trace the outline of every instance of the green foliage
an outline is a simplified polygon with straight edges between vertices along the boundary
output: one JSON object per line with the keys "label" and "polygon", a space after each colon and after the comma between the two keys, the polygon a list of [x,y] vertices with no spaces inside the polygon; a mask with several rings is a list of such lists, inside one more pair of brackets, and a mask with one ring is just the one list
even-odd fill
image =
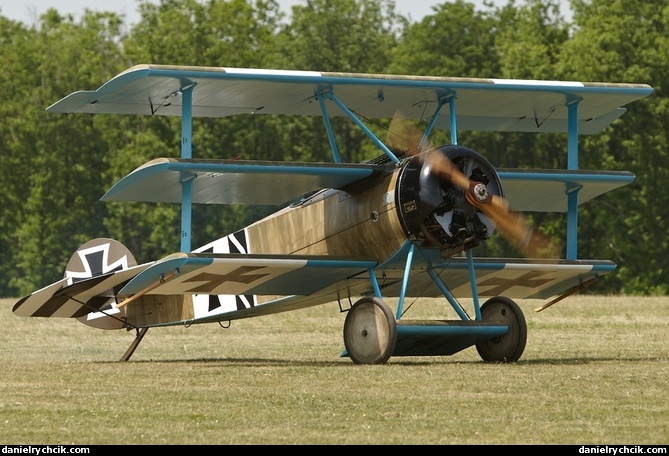
{"label": "green foliage", "polygon": [[36,66],[39,52],[34,48],[33,33],[22,25],[0,17],[0,46],[3,50],[0,54],[0,66],[3,70],[0,74],[0,86],[4,88],[0,93],[0,168],[0,240],[0,295],[16,296],[19,290],[18,283],[22,275],[15,266],[16,258],[21,249],[17,231],[25,213],[21,210],[30,188],[26,178],[32,171],[29,165],[29,157],[34,154],[31,145],[31,139],[38,130],[35,120],[44,106],[37,106],[40,100],[34,100],[33,89],[39,82],[30,69]]}
{"label": "green foliage", "polygon": [[139,63],[204,66],[253,67],[271,67],[280,50],[276,45],[275,34],[282,17],[276,0],[213,0],[206,2],[191,0],[164,0],[157,4],[145,2],[140,4],[141,20],[132,30],[124,45],[128,58]]}
{"label": "green foliage", "polygon": [[[415,74],[466,77],[494,77],[647,83],[656,88],[652,97],[632,104],[625,115],[599,135],[580,138],[580,169],[631,170],[636,176],[634,183],[580,206],[578,257],[613,259],[621,268],[596,287],[597,291],[663,295],[669,293],[668,223],[664,208],[667,204],[669,102],[666,92],[669,56],[669,1],[572,0],[573,20],[570,24],[559,15],[558,1],[527,0],[481,10],[463,0],[442,3],[418,23],[396,13],[393,0],[309,0],[293,7],[290,17],[283,15],[276,0],[165,0],[139,2],[140,22],[130,27],[116,14],[89,11],[78,21],[51,8],[31,27],[0,17],[0,85],[0,187],[0,296],[22,295],[60,278],[72,251],[92,237],[116,237],[146,262],[179,249],[180,207],[173,205],[138,203],[103,203],[98,200],[117,181],[150,158],[180,156],[179,119],[141,116],[47,115],[45,108],[72,91],[94,89],[125,69],[138,63],[295,69],[343,72]],[[322,119],[281,116],[241,116],[221,119],[197,119],[193,125],[194,155],[200,158],[325,161],[333,160]],[[462,132],[457,142],[482,153],[497,167],[566,168],[565,135]],[[238,229],[267,213],[271,208],[224,207],[205,205],[193,209],[193,248]],[[345,117],[335,117],[332,123],[340,154],[345,161],[363,161],[379,155],[378,148]],[[560,214],[530,214],[541,231],[557,239],[563,239],[567,224]],[[513,255],[512,249],[496,236],[476,254]],[[388,123],[363,119],[382,139]],[[450,132],[434,132],[434,144],[450,143]]]}
{"label": "green foliage", "polygon": [[569,39],[569,26],[559,14],[559,1],[553,0],[527,0],[524,6],[517,8],[508,6],[499,12],[498,28],[494,35],[496,47],[499,53],[500,63],[500,71],[495,77],[555,80],[561,78],[556,69],[562,45]]}
{"label": "green foliage", "polygon": [[284,67],[307,70],[342,72],[363,72],[372,73],[385,71],[390,62],[389,51],[394,47],[397,36],[406,22],[394,13],[394,4],[386,0],[309,0],[304,7],[300,5],[293,7],[292,21],[285,27],[281,41],[286,44]]}
{"label": "green foliage", "polygon": [[13,270],[1,279],[1,293],[23,293],[61,277],[66,263],[74,249],[88,237],[101,235],[105,208],[96,200],[104,192],[98,175],[105,167],[106,148],[96,132],[94,119],[89,116],[50,116],[44,109],[63,94],[99,83],[100,74],[112,76],[120,70],[119,51],[115,38],[119,36],[121,21],[116,15],[103,13],[86,14],[78,26],[69,18],[60,17],[54,9],[44,15],[39,28],[24,29],[17,26],[9,29],[4,56],[13,62],[4,71],[15,81],[5,86],[9,109],[4,114],[8,119],[13,143],[7,145],[7,161],[3,158],[3,173],[8,175],[3,182],[9,199],[3,209],[3,224],[12,224],[7,234],[7,251],[11,254],[6,263]]}
{"label": "green foliage", "polygon": [[594,169],[628,170],[637,175],[634,183],[624,189],[604,195],[585,207],[581,215],[579,250],[587,254],[597,253],[603,258],[610,258],[621,265],[619,272],[606,281],[610,291],[618,290],[632,294],[667,294],[669,281],[669,257],[665,253],[669,248],[668,230],[666,181],[669,177],[669,157],[667,151],[667,95],[666,90],[668,69],[666,31],[669,25],[669,2],[625,1],[608,1],[594,0],[590,2],[575,2],[576,12],[574,16],[576,29],[572,38],[564,44],[559,60],[562,76],[569,79],[616,82],[632,81],[649,84],[655,88],[654,95],[631,105],[625,116],[599,135],[588,138],[581,142],[580,167]]}
{"label": "green foliage", "polygon": [[495,45],[495,30],[498,21],[488,13],[477,11],[472,3],[457,0],[452,3],[444,3],[436,10],[434,15],[426,16],[421,22],[410,25],[392,52],[393,61],[389,66],[390,73],[430,75],[457,77],[500,77],[499,59]]}

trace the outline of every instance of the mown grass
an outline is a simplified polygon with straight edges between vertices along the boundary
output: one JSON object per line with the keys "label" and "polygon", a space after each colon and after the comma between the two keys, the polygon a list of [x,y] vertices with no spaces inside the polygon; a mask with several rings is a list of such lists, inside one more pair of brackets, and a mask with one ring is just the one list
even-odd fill
{"label": "mown grass", "polygon": [[[134,337],[134,332],[95,330],[72,320],[19,318],[10,313],[15,299],[0,299],[0,322],[4,331],[0,343],[0,444],[667,444],[669,440],[669,300],[665,298],[573,296],[538,314],[533,311],[538,301],[519,301],[528,322],[528,344],[519,362],[512,364],[484,364],[473,347],[449,357],[394,357],[384,366],[361,366],[339,356],[343,351],[342,329],[345,316],[334,303],[294,312],[233,322],[228,330],[214,324],[151,329],[129,362],[118,362]],[[417,316],[433,314],[443,303],[429,299],[414,304]]]}

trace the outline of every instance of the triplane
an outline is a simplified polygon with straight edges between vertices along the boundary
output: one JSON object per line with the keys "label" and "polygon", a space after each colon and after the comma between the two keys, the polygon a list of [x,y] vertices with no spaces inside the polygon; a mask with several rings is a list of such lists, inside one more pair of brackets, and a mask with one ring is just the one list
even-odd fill
{"label": "triplane", "polygon": [[[526,80],[484,79],[156,65],[137,65],[115,77],[95,91],[74,92],[46,109],[53,113],[97,113],[181,116],[182,144],[179,158],[156,158],[129,173],[102,196],[102,200],[181,203],[181,250],[156,261],[138,265],[129,249],[113,239],[95,239],[79,247],[67,264],[64,278],[19,300],[12,309],[18,316],[74,318],[95,328],[136,330],[135,339],[121,359],[128,360],[150,327],[233,321],[337,301],[346,315],[343,332],[345,355],[357,364],[382,364],[394,356],[448,356],[473,346],[485,362],[516,362],[526,346],[527,328],[524,314],[513,299],[549,300],[538,311],[590,284],[617,268],[613,261],[577,258],[578,205],[633,181],[635,176],[626,171],[584,171],[578,169],[578,135],[598,133],[625,112],[624,106],[653,93],[649,85]],[[193,159],[192,128],[194,118],[261,114],[322,116],[332,151],[332,162],[320,163]],[[496,169],[482,154],[458,144],[458,130],[548,132],[567,134],[567,169]],[[282,208],[268,217],[195,249],[191,249],[191,213],[193,204],[271,204]],[[379,157],[364,163],[342,163],[330,116],[347,116],[380,150]],[[567,214],[566,248],[550,258],[544,258],[549,245],[523,220],[522,211],[559,211]],[[445,319],[425,320],[404,318],[406,297],[445,297]],[[522,258],[475,257],[472,252],[496,230],[526,255]],[[367,123],[369,119],[391,119],[388,138],[378,138]],[[435,128],[450,131],[450,144],[432,148],[427,141]],[[414,141],[406,122],[425,121],[422,135]],[[472,305],[462,305],[463,298],[471,299]]]}

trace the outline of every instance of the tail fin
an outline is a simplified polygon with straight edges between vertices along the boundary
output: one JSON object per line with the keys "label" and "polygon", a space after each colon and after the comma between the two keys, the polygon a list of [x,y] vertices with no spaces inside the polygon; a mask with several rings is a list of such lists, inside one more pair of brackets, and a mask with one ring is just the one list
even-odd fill
{"label": "tail fin", "polygon": [[[66,267],[64,278],[70,279],[72,283],[115,271],[127,269],[138,265],[132,253],[121,243],[111,238],[98,238],[87,242],[79,247],[71,257]],[[102,299],[106,302],[101,304],[99,312],[91,312],[76,319],[89,326],[101,329],[120,329],[124,327],[125,309],[116,307],[115,289],[109,289],[107,293],[100,294],[94,299]]]}
{"label": "tail fin", "polygon": [[116,307],[115,293],[145,266],[138,266],[134,257],[124,245],[112,239],[98,238],[81,245],[71,257],[66,267],[64,278],[21,299],[13,306],[13,313],[18,316],[31,317],[54,317],[75,318],[87,325],[102,329],[120,329],[125,327],[125,310]]}

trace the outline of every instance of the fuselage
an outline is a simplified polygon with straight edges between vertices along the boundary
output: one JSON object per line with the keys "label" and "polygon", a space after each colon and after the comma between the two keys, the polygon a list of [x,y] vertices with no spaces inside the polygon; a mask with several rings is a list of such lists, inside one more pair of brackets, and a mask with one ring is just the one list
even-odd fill
{"label": "fuselage", "polygon": [[395,253],[402,245],[407,237],[400,222],[396,206],[396,188],[401,167],[396,167],[389,172],[379,176],[374,176],[347,189],[323,189],[251,225],[246,229],[250,253],[267,254],[290,254],[319,255],[366,259],[374,259],[381,263]]}
{"label": "fuselage", "polygon": [[[491,234],[494,227],[486,217],[467,202],[463,191],[441,177],[417,156],[405,159],[396,165],[389,165],[387,172],[372,176],[343,189],[322,189],[246,228],[249,253],[260,254],[289,254],[322,255],[360,259],[373,259],[381,264],[398,252],[408,239],[442,249],[443,256],[454,255],[477,245]],[[489,193],[502,195],[499,177],[487,160],[475,152],[459,146],[443,146],[439,151],[456,162],[467,173],[487,185]]]}

